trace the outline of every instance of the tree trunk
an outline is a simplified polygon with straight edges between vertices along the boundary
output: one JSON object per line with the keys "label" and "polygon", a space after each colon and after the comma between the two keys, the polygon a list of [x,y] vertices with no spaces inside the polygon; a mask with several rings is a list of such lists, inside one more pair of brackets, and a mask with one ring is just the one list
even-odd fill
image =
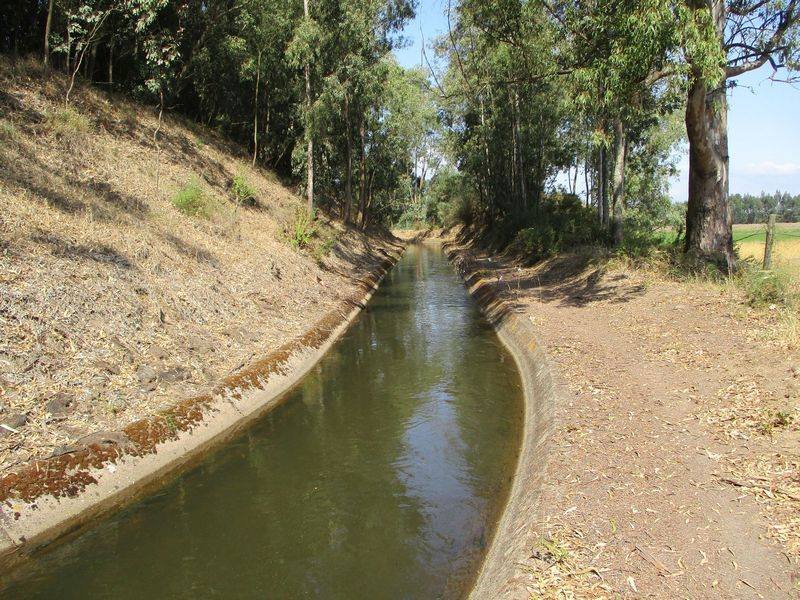
{"label": "tree trunk", "polygon": [[621,119],[616,119],[614,123],[615,133],[615,151],[612,186],[613,186],[613,211],[612,232],[613,242],[615,246],[620,246],[624,239],[625,185],[625,175],[627,155],[627,140],[624,125]]}
{"label": "tree trunk", "polygon": [[[688,93],[686,112],[686,126],[689,143],[689,186],[685,249],[687,253],[717,263],[720,267],[730,271],[735,263],[732,230],[732,213],[729,202],[729,163],[727,129],[727,100],[724,82],[715,86],[703,78],[700,68],[692,68],[692,78]],[[723,0],[697,0],[691,4],[694,10],[711,9],[719,38],[723,37],[725,20],[725,6]]]}
{"label": "tree trunk", "polygon": [[50,45],[49,42],[52,20],[54,0],[49,0],[44,37],[44,46],[43,63],[46,69],[49,65]]}
{"label": "tree trunk", "polygon": [[513,110],[514,126],[514,145],[516,149],[516,155],[517,162],[516,166],[517,176],[519,180],[518,186],[519,196],[519,204],[520,212],[523,212],[527,207],[527,197],[525,181],[525,172],[522,152],[521,131],[520,119],[519,98],[516,89],[512,89],[513,98],[513,102],[512,106]]}
{"label": "tree trunk", "polygon": [[608,167],[606,155],[606,150],[605,146],[601,144],[598,150],[598,200],[597,205],[599,220],[602,226],[607,227],[609,222],[608,191]]}
{"label": "tree trunk", "polygon": [[345,135],[346,141],[346,171],[345,194],[345,204],[343,212],[343,218],[346,224],[350,221],[350,214],[352,203],[352,178],[353,174],[352,145],[350,122],[350,112],[349,99],[347,93],[344,94],[344,118],[346,129]]}
{"label": "tree trunk", "polygon": [[258,100],[260,77],[261,53],[260,48],[257,54],[257,70],[254,93],[253,132],[253,142],[254,146],[253,149],[252,166],[255,167],[258,153]]}
{"label": "tree trunk", "polygon": [[[307,115],[306,131],[307,143],[307,180],[306,184],[307,200],[307,209],[309,216],[313,214],[314,200],[314,153],[313,132],[311,131],[310,114],[312,105],[311,100],[311,88],[310,65],[307,61],[304,68],[305,86],[305,96]],[[309,7],[309,0],[303,0],[304,12],[304,16],[307,20],[310,14]]]}
{"label": "tree trunk", "polygon": [[591,190],[589,180],[589,160],[587,156],[584,161],[584,173],[585,195],[586,207],[589,208],[590,204],[590,198]]}
{"label": "tree trunk", "polygon": [[108,57],[108,83],[110,87],[113,85],[113,62],[114,42],[112,38],[109,42]]}
{"label": "tree trunk", "polygon": [[68,13],[67,17],[66,32],[65,40],[66,38],[66,48],[65,69],[65,73],[68,74],[71,72],[71,65],[72,43],[70,27],[69,28],[70,20],[70,16]]}
{"label": "tree trunk", "polygon": [[363,227],[364,219],[364,215],[366,208],[366,195],[367,191],[366,170],[366,156],[365,152],[366,138],[366,133],[364,119],[362,118],[359,129],[360,139],[359,176],[359,205],[358,216]]}
{"label": "tree trunk", "polygon": [[369,212],[372,205],[373,191],[373,187],[375,171],[373,169],[370,173],[369,178],[367,189],[366,203],[364,211],[362,215],[361,225],[361,229],[364,230],[366,229],[369,219]]}
{"label": "tree trunk", "polygon": [[96,63],[97,48],[97,44],[92,44],[91,49],[89,55],[89,59],[86,65],[86,77],[90,83],[94,81],[94,75]]}

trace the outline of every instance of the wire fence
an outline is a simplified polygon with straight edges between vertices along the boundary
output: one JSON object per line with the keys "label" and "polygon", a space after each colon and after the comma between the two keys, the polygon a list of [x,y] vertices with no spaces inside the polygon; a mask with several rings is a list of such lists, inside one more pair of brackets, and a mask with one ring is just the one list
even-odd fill
{"label": "wire fence", "polygon": [[[800,238],[800,234],[794,234],[783,231],[778,234],[778,238],[776,238],[776,242],[785,237],[789,237]],[[735,243],[740,242],[752,237],[762,235],[764,234],[764,231],[759,231],[737,239],[736,238]]]}
{"label": "wire fence", "polygon": [[[744,255],[762,261],[764,269],[771,269],[773,265],[773,259],[777,257],[779,260],[784,251],[781,250],[781,242],[788,242],[792,239],[800,239],[800,231],[793,228],[790,230],[776,228],[775,218],[771,217],[768,223],[764,224],[764,229],[760,228],[733,241],[736,245],[756,237],[762,238],[749,243],[740,248]],[[770,243],[770,248],[767,248],[767,243]],[[756,248],[752,247],[755,242]],[[761,246],[760,250],[755,249]]]}

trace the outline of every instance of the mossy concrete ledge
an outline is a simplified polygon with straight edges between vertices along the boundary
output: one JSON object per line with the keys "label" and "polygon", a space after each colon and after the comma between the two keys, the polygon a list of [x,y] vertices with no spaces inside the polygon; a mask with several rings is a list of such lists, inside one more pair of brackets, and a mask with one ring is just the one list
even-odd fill
{"label": "mossy concrete ledge", "polygon": [[279,404],[286,392],[308,372],[343,333],[371,297],[385,275],[401,257],[404,247],[398,245],[396,251],[381,251],[381,262],[361,281],[357,292],[324,317],[304,334],[271,354],[225,379],[207,395],[183,400],[169,409],[135,422],[118,432],[99,432],[75,447],[65,448],[56,455],[31,463],[0,479],[0,573],[39,549],[81,528],[102,515],[125,504],[164,483],[164,478],[189,465]]}
{"label": "mossy concrete ledge", "polygon": [[530,576],[519,567],[535,547],[539,517],[539,500],[545,480],[548,449],[554,428],[556,393],[549,365],[533,324],[527,315],[515,312],[509,304],[500,298],[489,280],[483,279],[467,248],[452,243],[444,246],[448,257],[464,280],[470,294],[475,298],[484,314],[514,358],[521,376],[524,398],[524,416],[523,437],[513,482],[506,505],[498,523],[472,590],[469,597],[477,600],[531,598],[526,583]]}

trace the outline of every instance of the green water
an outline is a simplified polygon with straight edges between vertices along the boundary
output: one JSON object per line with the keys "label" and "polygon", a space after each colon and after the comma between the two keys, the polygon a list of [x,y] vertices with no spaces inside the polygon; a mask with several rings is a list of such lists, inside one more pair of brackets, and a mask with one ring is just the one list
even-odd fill
{"label": "green water", "polygon": [[332,350],[279,407],[247,431],[158,492],[28,563],[0,595],[11,598],[267,598],[380,599],[461,597],[472,582],[508,490],[521,434],[522,405],[520,381],[512,360],[481,316],[437,246],[411,246],[362,314]]}

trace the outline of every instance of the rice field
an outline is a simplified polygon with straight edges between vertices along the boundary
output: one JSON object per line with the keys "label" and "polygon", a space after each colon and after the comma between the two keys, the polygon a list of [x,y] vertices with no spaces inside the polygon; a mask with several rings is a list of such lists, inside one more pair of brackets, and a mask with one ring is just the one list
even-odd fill
{"label": "rice field", "polygon": [[[778,223],[776,227],[775,243],[773,250],[774,261],[776,266],[787,268],[800,280],[800,223]],[[765,225],[761,224],[751,225],[734,225],[734,242],[741,258],[752,258],[758,261],[763,260],[766,231]]]}

